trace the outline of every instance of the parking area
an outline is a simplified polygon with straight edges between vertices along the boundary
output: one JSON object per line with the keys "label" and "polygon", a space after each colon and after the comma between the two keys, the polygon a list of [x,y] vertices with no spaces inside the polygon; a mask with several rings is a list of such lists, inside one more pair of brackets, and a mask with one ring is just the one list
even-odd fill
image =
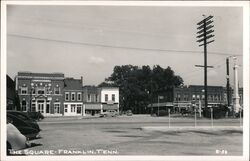
{"label": "parking area", "polygon": [[[231,127],[239,127],[239,119],[226,119],[214,120],[213,126],[223,126],[230,127],[223,130],[219,128],[216,130],[209,131],[197,128],[205,126],[211,126],[210,120],[206,119],[198,119],[196,130],[180,130],[176,131],[160,130],[144,130],[144,127],[163,127],[167,129],[169,125],[169,117],[154,117],[143,115],[134,116],[124,116],[105,118],[72,118],[46,118],[39,123],[39,125],[42,130],[40,133],[41,138],[30,141],[34,146],[25,150],[30,150],[30,154],[43,155],[45,150],[49,150],[53,151],[52,155],[242,155],[242,128],[229,128]],[[194,121],[190,118],[171,118],[171,127],[194,127]]]}

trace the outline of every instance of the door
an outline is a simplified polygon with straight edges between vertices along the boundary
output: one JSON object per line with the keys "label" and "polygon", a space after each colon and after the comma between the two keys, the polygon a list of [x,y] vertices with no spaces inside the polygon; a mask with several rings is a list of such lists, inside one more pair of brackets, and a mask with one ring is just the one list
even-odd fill
{"label": "door", "polygon": [[44,101],[40,100],[38,102],[38,112],[42,113],[43,115],[45,112],[45,108]]}

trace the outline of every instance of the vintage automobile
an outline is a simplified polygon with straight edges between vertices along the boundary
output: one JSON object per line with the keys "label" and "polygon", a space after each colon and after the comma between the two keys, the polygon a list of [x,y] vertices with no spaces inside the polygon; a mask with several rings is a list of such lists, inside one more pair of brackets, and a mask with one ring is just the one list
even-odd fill
{"label": "vintage automobile", "polygon": [[[11,122],[12,121],[8,122],[6,126],[7,126],[7,143],[6,141],[7,145],[6,147],[7,151],[7,155],[10,155],[10,151],[11,149],[14,150],[18,150],[26,148],[30,146],[30,145],[26,137],[22,134],[20,132]],[[10,120],[12,119],[7,119]]]}
{"label": "vintage automobile", "polygon": [[119,115],[117,111],[113,110],[109,110],[109,111],[102,112],[100,115],[100,117],[115,117]]}
{"label": "vintage automobile", "polygon": [[41,130],[37,130],[39,129],[32,127],[35,125],[33,124],[23,120],[16,116],[12,114],[8,113],[7,114],[7,119],[10,120],[11,120],[12,124],[25,136],[29,139],[32,139],[37,137],[40,131]]}
{"label": "vintage automobile", "polygon": [[18,111],[10,110],[8,110],[7,113],[15,116],[21,119],[32,126],[32,127],[36,129],[40,132],[41,130],[39,126],[36,121],[29,117],[26,113]]}
{"label": "vintage automobile", "polygon": [[31,118],[37,121],[44,119],[44,116],[39,112],[26,112],[27,115]]}
{"label": "vintage automobile", "polygon": [[132,110],[127,110],[126,113],[127,116],[132,116],[133,115]]}

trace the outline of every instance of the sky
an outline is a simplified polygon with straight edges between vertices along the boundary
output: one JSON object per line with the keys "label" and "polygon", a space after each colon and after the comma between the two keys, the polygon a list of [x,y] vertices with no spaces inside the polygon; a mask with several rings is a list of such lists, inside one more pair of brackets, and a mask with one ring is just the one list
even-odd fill
{"label": "sky", "polygon": [[48,73],[59,72],[64,73],[66,77],[73,77],[79,79],[83,75],[84,85],[97,85],[104,81],[113,71],[114,66],[130,64],[139,66],[146,65],[159,65],[165,68],[169,66],[174,70],[175,74],[182,77],[185,85],[203,85],[204,79],[204,69],[195,67],[195,65],[203,65],[204,61],[203,47],[199,47],[196,36],[198,22],[203,19],[202,15],[213,15],[215,42],[208,45],[208,64],[215,67],[208,70],[208,85],[226,86],[226,58],[229,57],[230,65],[230,83],[233,84],[233,60],[232,55],[237,55],[237,64],[240,65],[239,70],[239,83],[242,87],[242,73],[243,31],[242,8],[236,7],[184,7],[156,6],[63,6],[41,6],[11,5],[7,7],[7,74],[14,78],[19,71],[24,71]]}

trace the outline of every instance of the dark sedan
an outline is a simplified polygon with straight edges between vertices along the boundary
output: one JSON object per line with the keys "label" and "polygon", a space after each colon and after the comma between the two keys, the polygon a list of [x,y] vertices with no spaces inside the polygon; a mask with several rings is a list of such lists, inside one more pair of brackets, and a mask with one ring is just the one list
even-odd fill
{"label": "dark sedan", "polygon": [[16,128],[24,135],[28,138],[31,139],[36,138],[40,131],[40,129],[38,125],[36,127],[36,124],[32,122],[26,121],[25,121],[20,118],[19,117],[7,112],[7,117]]}

